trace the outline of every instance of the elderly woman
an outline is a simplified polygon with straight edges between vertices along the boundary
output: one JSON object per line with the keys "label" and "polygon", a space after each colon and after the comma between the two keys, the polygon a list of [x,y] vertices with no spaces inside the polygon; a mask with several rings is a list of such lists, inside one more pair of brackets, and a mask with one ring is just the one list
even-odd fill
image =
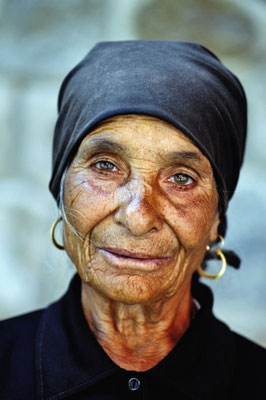
{"label": "elderly woman", "polygon": [[[52,229],[52,238],[55,245],[65,250],[77,269],[66,295],[48,308],[3,322],[1,326],[1,399],[149,399],[233,399],[256,398],[263,388],[264,372],[259,366],[266,361],[265,350],[232,331],[212,315],[213,296],[210,289],[198,281],[199,274],[209,278],[218,278],[222,276],[228,263],[238,268],[239,260],[235,253],[221,250],[226,229],[225,213],[236,186],[244,153],[246,130],[246,98],[240,82],[209,50],[197,44],[181,42],[147,41],[101,42],[69,73],[62,85],[59,97],[59,116],[55,130],[53,150],[53,170],[50,189],[59,206],[60,214]],[[218,272],[212,275],[206,270],[209,258],[217,258]],[[59,222],[63,222],[63,244],[55,240],[55,229]]]}

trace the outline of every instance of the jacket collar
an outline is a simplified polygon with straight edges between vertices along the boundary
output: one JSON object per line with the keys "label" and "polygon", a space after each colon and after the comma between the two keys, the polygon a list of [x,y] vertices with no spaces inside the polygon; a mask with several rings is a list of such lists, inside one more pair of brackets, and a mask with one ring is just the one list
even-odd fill
{"label": "jacket collar", "polygon": [[[75,275],[66,294],[59,300],[44,310],[38,330],[36,361],[38,399],[44,400],[53,399],[63,399],[71,394],[75,394],[118,372],[123,372],[106,354],[100,346],[90,330],[83,314],[81,303],[81,282],[79,276]],[[165,380],[169,386],[178,384],[180,389],[189,399],[202,399],[217,398],[217,388],[224,388],[229,382],[233,372],[234,362],[234,345],[231,332],[226,326],[215,318],[212,313],[213,298],[210,288],[200,283],[193,295],[199,302],[201,307],[184,336],[171,352],[155,367],[143,374],[158,380]],[[216,397],[211,397],[211,392],[216,393]]]}

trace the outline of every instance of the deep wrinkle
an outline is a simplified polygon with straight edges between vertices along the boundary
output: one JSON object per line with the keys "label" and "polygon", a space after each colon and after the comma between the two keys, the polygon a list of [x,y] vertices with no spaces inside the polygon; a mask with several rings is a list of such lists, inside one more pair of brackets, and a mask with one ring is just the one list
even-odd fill
{"label": "deep wrinkle", "polygon": [[[121,175],[109,173],[103,180],[90,166],[96,161],[94,156],[88,161],[81,144],[80,149],[67,172],[65,184],[65,203],[67,207],[75,197],[71,207],[84,215],[84,220],[75,220],[75,211],[70,216],[71,222],[85,239],[82,244],[66,225],[64,231],[64,240],[67,251],[82,279],[82,304],[85,316],[99,343],[115,363],[126,369],[143,371],[152,367],[168,353],[183,334],[189,325],[192,306],[190,287],[192,274],[204,257],[206,245],[216,239],[219,217],[217,208],[218,198],[211,167],[208,161],[191,141],[175,128],[157,119],[145,118],[145,116],[124,116],[107,122],[102,130],[89,134],[99,138],[110,132],[109,138],[130,151],[129,158],[124,159],[124,153],[117,155],[112,153],[110,158],[121,162]],[[135,264],[126,268],[118,268],[98,250],[106,247],[119,248],[134,252],[172,257],[168,264],[153,270],[136,270]],[[199,172],[196,185],[187,190],[173,189],[174,183],[167,182],[168,173],[176,172],[176,165],[167,167],[159,157],[162,147],[172,153],[175,147],[179,153],[197,153],[201,159],[196,161],[188,158],[179,167],[180,173],[194,169]],[[86,182],[77,196],[75,186],[82,181]],[[136,356],[141,352],[143,357]],[[135,334],[132,338],[132,328]],[[109,123],[109,130],[105,129]],[[85,140],[89,142],[89,135]],[[150,341],[151,334],[154,340]]]}

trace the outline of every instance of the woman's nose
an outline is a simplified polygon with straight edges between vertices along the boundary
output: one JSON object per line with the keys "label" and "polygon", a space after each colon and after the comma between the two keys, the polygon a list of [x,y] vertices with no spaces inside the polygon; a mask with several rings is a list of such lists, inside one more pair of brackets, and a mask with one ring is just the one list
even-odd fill
{"label": "woman's nose", "polygon": [[125,226],[134,236],[141,236],[146,234],[153,230],[160,230],[162,226],[162,220],[156,208],[156,199],[155,194],[150,185],[138,182],[137,184],[126,187],[122,194],[120,205],[115,214],[115,221],[121,225]]}

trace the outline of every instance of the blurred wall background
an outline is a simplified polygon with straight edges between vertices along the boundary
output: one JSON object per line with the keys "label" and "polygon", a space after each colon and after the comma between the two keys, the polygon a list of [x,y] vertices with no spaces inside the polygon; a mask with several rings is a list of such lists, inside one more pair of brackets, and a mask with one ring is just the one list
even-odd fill
{"label": "blurred wall background", "polygon": [[63,77],[92,47],[96,41],[134,39],[156,39],[183,40],[200,42],[213,50],[240,79],[246,90],[249,102],[249,136],[245,163],[237,190],[229,208],[229,228],[225,246],[238,252],[242,259],[242,265],[239,271],[229,269],[224,277],[216,282],[206,282],[215,292],[215,313],[235,330],[266,346],[266,292],[265,288],[266,268],[266,110],[266,0],[260,0],[90,0],[0,0],[0,318],[5,318],[45,306],[60,296],[64,292],[73,273],[73,269],[65,254],[54,248],[50,240],[50,226],[57,216],[56,204],[47,189],[51,168],[51,148],[58,90]]}

